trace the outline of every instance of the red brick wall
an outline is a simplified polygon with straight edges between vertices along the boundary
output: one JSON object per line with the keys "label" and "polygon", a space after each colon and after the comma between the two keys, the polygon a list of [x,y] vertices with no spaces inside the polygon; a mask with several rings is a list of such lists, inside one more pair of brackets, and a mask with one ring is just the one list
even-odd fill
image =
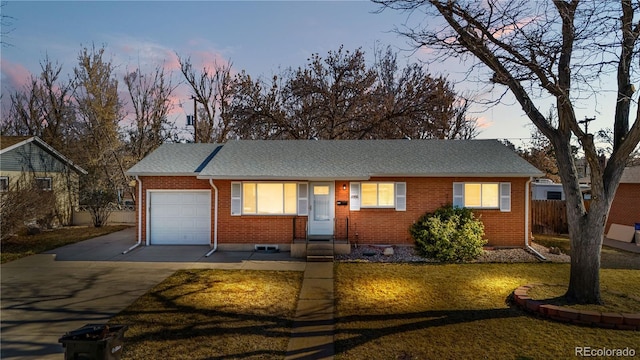
{"label": "red brick wall", "polygon": [[[293,236],[293,220],[298,217],[290,215],[284,216],[265,216],[253,215],[231,216],[231,181],[218,180],[213,182],[219,190],[218,229],[218,243],[262,243],[266,244],[283,243],[288,243],[292,242]],[[299,238],[304,238],[305,221],[306,219],[296,219],[296,227]]]}
{"label": "red brick wall", "polygon": [[640,222],[640,184],[624,183],[619,185],[611,207],[606,226],[606,233],[608,232],[611,224],[614,223],[623,225],[634,226],[636,222]]}
{"label": "red brick wall", "polygon": [[[524,246],[525,179],[501,178],[408,178],[407,177],[370,179],[374,181],[394,181],[407,183],[407,211],[396,211],[392,209],[362,209],[358,211],[350,211],[348,206],[336,206],[336,238],[343,239],[347,237],[347,218],[349,240],[361,244],[413,244],[408,231],[411,224],[426,212],[431,212],[443,205],[452,203],[452,194],[453,182],[479,181],[511,182],[511,212],[502,212],[498,210],[480,210],[476,212],[485,225],[485,232],[491,246]],[[230,243],[289,243],[293,238],[295,220],[296,238],[304,238],[307,217],[287,216],[231,216],[230,180],[218,180],[213,182],[219,190],[218,225],[218,240],[219,244]],[[211,189],[208,180],[198,180],[194,177],[142,177],[143,187],[143,198],[138,204],[146,204],[146,189]],[[349,181],[335,181],[335,200],[349,200]],[[212,191],[212,208],[214,205],[214,192]],[[143,240],[147,237],[143,225]],[[142,223],[146,224],[146,218],[143,213]],[[347,189],[343,190],[343,184],[347,184]],[[212,218],[212,233],[214,224]]]}
{"label": "red brick wall", "polygon": [[[524,246],[524,222],[525,200],[524,191],[526,179],[494,178],[489,179],[473,178],[391,178],[375,179],[371,181],[388,181],[407,182],[407,211],[401,212],[390,209],[362,209],[358,211],[348,211],[348,207],[337,207],[336,214],[337,218],[349,216],[349,238],[352,242],[356,241],[361,244],[414,244],[408,231],[412,223],[426,212],[431,212],[444,205],[453,203],[453,182],[487,181],[498,182],[511,182],[511,212],[502,212],[498,210],[479,210],[474,213],[481,218],[485,226],[485,236],[489,241],[489,245],[498,246]],[[337,186],[340,190],[336,192],[337,196],[349,197],[342,193],[342,185],[338,181]]]}

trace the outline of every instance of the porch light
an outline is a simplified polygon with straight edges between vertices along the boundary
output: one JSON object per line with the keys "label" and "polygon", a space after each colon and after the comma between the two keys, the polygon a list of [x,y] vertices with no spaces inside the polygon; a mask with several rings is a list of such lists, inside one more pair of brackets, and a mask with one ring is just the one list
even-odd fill
{"label": "porch light", "polygon": [[347,186],[345,182],[342,186],[342,189],[345,190],[347,189]]}

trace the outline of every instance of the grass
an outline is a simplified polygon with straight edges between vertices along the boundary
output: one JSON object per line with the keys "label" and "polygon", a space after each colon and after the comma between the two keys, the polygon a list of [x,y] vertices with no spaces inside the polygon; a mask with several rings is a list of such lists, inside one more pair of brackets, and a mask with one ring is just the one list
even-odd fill
{"label": "grass", "polygon": [[[635,253],[613,248],[603,245],[601,252],[601,268],[616,269],[633,269],[640,270],[640,254]],[[564,235],[541,235],[539,234],[534,236],[535,242],[546,247],[557,247],[564,253],[570,255],[571,253],[570,240],[568,236]]]}
{"label": "grass", "polygon": [[[337,359],[462,359],[466,358],[527,359],[574,358],[575,347],[582,346],[616,348],[635,347],[637,352],[638,332],[573,326],[535,318],[507,305],[505,301],[511,292],[520,285],[531,283],[568,283],[569,264],[460,264],[438,265],[341,263],[336,266],[336,329],[335,342]],[[601,273],[602,285],[609,290],[629,294],[640,294],[640,271],[603,269]]]}
{"label": "grass", "polygon": [[603,312],[632,313],[640,313],[640,297],[633,293],[629,294],[620,292],[610,291],[606,289],[601,289],[601,293],[604,303],[603,305],[590,305],[568,304],[563,296],[567,290],[567,286],[561,285],[542,284],[532,288],[527,293],[532,299],[541,300],[551,300],[551,304],[582,310],[587,310]]}
{"label": "grass", "polygon": [[253,271],[244,270],[184,270],[176,273],[151,290],[110,321],[115,324],[129,324],[123,357],[127,359],[192,359],[243,358],[260,359],[283,358],[287,348],[303,275],[301,272]]}
{"label": "grass", "polygon": [[63,246],[125,229],[130,226],[122,225],[117,226],[106,226],[97,228],[84,226],[66,227],[51,230],[47,230],[35,235],[28,235],[24,232],[1,241],[0,263],[4,263],[57,248]]}

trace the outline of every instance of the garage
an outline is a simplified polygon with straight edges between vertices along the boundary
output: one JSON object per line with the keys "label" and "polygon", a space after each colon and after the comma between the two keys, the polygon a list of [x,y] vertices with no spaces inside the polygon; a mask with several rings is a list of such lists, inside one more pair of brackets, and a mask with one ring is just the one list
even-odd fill
{"label": "garage", "polygon": [[205,190],[203,191],[150,191],[148,199],[149,228],[149,244],[154,245],[209,245],[211,234],[211,191]]}

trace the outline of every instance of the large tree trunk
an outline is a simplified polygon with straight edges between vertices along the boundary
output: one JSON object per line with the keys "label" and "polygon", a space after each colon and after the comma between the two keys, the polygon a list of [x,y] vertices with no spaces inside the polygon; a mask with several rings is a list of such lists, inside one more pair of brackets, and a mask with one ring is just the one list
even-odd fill
{"label": "large tree trunk", "polygon": [[[592,198],[589,209],[586,209],[571,149],[570,135],[553,137],[556,152],[558,168],[563,182],[563,188],[565,195],[567,216],[571,246],[571,264],[569,286],[565,296],[568,301],[583,304],[602,304],[599,276],[601,251],[607,216],[613,195],[604,191],[604,184],[598,164],[591,161],[592,169],[591,184]],[[588,145],[585,148],[586,158],[596,158],[595,148]]]}
{"label": "large tree trunk", "polygon": [[580,215],[579,210],[575,207],[571,207],[567,202],[567,214],[569,219],[569,233],[571,241],[571,264],[569,286],[565,296],[568,301],[583,304],[602,304],[603,302],[601,298],[599,272],[600,268],[600,256],[604,233],[605,222],[601,221],[589,221],[596,218],[606,219],[605,207],[600,204],[592,204],[588,215]]}

